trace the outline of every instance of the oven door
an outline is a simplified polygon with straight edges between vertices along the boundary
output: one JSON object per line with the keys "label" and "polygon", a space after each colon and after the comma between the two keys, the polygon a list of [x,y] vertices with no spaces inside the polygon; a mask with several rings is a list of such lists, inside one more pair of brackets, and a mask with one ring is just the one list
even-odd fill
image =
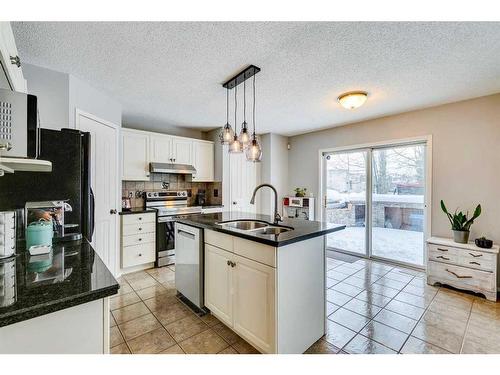
{"label": "oven door", "polygon": [[160,267],[173,264],[175,263],[175,222],[172,220],[159,217],[157,225],[157,234],[156,232],[157,240],[157,257],[156,266]]}

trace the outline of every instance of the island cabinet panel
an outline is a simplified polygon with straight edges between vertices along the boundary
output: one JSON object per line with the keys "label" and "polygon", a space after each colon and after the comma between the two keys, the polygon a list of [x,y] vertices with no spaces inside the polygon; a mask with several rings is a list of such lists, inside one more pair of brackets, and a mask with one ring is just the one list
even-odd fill
{"label": "island cabinet panel", "polygon": [[209,244],[205,244],[205,305],[222,321],[229,326],[232,326],[232,297],[231,293],[232,283],[232,274],[230,264],[232,256],[230,252],[220,249]]}
{"label": "island cabinet panel", "polygon": [[234,252],[239,255],[254,260],[272,267],[276,267],[276,248],[270,246],[247,240],[240,238],[235,237],[233,244]]}
{"label": "island cabinet panel", "polygon": [[276,269],[259,263],[246,258],[235,255],[233,259],[234,264],[233,271],[233,329],[245,339],[252,343],[262,351],[266,353],[273,353],[275,349],[275,277]]}

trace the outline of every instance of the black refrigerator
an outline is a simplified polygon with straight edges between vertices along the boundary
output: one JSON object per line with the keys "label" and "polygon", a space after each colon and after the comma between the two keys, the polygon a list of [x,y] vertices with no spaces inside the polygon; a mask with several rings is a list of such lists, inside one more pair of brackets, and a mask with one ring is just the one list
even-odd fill
{"label": "black refrigerator", "polygon": [[[29,201],[44,201],[67,200],[72,207],[72,212],[65,212],[65,224],[77,224],[83,236],[91,242],[94,228],[94,196],[91,188],[90,173],[90,150],[91,144],[90,133],[83,132],[72,129],[64,129],[58,130],[40,129],[40,152],[39,159],[52,161],[52,172],[16,172],[12,174],[6,174],[0,178],[0,211],[16,209],[24,209],[25,203]],[[23,222],[18,220],[18,224]]]}

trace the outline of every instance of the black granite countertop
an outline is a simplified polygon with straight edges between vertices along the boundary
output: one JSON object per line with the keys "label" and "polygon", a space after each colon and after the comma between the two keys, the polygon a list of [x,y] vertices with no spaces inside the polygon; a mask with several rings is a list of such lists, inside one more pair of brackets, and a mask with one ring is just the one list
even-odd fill
{"label": "black granite countertop", "polygon": [[135,207],[128,209],[121,209],[123,210],[119,212],[119,215],[138,214],[153,212],[156,212],[156,210],[151,208]]}
{"label": "black granite countertop", "polygon": [[[18,256],[0,261],[0,282],[0,327],[15,323],[116,294],[119,288],[119,284],[91,246],[86,240],[82,240],[53,245],[52,259],[33,259],[28,252],[22,249],[23,245],[18,245]],[[15,273],[15,278],[11,277]]]}
{"label": "black granite countertop", "polygon": [[293,230],[276,235],[268,235],[260,234],[254,231],[247,231],[224,227],[217,224],[224,221],[248,219],[264,221],[272,224],[272,220],[271,216],[248,213],[237,213],[223,212],[221,213],[193,215],[185,216],[175,221],[200,228],[212,230],[236,236],[268,245],[278,247],[301,241],[345,229],[345,225],[331,224],[331,223],[285,218],[279,225],[295,228]]}
{"label": "black granite countertop", "polygon": [[203,210],[204,209],[210,208],[214,208],[225,207],[221,204],[206,204],[201,206]]}

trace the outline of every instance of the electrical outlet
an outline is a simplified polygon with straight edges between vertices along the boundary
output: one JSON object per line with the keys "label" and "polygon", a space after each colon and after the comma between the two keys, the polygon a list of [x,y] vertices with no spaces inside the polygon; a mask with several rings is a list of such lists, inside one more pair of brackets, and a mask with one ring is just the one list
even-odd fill
{"label": "electrical outlet", "polygon": [[169,188],[169,182],[162,182],[162,189],[168,190]]}
{"label": "electrical outlet", "polygon": [[218,189],[214,189],[213,193],[214,197],[218,197],[219,194]]}

